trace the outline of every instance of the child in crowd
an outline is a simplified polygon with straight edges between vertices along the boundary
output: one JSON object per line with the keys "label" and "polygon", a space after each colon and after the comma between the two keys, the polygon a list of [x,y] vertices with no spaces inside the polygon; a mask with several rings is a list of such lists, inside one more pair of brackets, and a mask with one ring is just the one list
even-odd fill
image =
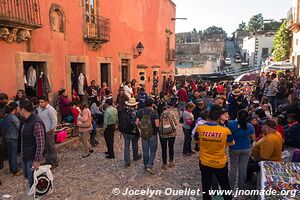
{"label": "child in crowd", "polygon": [[258,119],[255,117],[254,116],[251,120],[251,124],[252,124],[255,130],[256,140],[257,141],[259,141],[263,136],[262,137],[262,132],[261,125],[259,123]]}
{"label": "child in crowd", "polygon": [[78,107],[77,103],[73,102],[70,102],[69,107],[70,105],[71,112],[73,117],[74,129],[73,135],[76,136],[78,135],[77,120],[78,117],[80,113],[81,112],[79,107]]}

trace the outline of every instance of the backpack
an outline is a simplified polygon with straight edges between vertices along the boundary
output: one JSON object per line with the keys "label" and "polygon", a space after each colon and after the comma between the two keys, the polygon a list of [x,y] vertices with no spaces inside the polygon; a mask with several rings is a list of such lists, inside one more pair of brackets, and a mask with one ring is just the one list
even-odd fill
{"label": "backpack", "polygon": [[153,111],[152,111],[148,114],[143,113],[146,111],[143,111],[142,113],[143,115],[141,120],[141,124],[140,128],[141,132],[141,136],[144,141],[149,141],[153,134],[153,129],[152,125],[151,116],[150,116]]}
{"label": "backpack", "polygon": [[122,133],[130,133],[132,131],[131,124],[131,115],[130,111],[124,109],[124,110],[121,111],[119,122],[119,131]]}
{"label": "backpack", "polygon": [[160,125],[159,132],[161,136],[163,136],[169,134],[170,134],[176,131],[176,128],[174,122],[171,118],[171,114],[169,112],[166,112],[162,113],[162,114],[160,118]]}
{"label": "backpack", "polygon": [[292,156],[292,162],[300,162],[300,149],[299,148],[295,149],[295,150]]}

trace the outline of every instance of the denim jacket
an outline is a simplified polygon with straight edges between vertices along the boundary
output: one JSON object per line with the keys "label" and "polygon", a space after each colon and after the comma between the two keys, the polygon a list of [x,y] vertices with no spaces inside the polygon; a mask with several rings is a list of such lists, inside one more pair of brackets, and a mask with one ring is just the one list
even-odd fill
{"label": "denim jacket", "polygon": [[13,114],[9,114],[5,117],[4,122],[4,128],[5,138],[8,139],[18,139],[20,123],[19,119],[14,115]]}

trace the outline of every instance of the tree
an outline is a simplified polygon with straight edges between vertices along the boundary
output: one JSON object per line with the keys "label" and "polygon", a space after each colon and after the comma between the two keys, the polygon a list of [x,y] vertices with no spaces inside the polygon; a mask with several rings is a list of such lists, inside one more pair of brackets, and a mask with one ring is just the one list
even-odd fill
{"label": "tree", "polygon": [[283,61],[289,59],[289,56],[292,43],[291,41],[292,39],[292,33],[290,30],[286,28],[286,21],[284,21],[281,26],[274,38],[274,50],[273,52],[275,61]]}
{"label": "tree", "polygon": [[223,29],[222,27],[210,26],[212,27],[209,27],[203,31],[203,35],[204,37],[206,36],[210,36],[216,34],[226,34],[226,33]]}
{"label": "tree", "polygon": [[239,30],[245,30],[246,26],[246,24],[243,20],[239,25],[238,31]]}
{"label": "tree", "polygon": [[262,14],[260,12],[259,14],[252,16],[249,22],[248,23],[247,29],[252,33],[255,33],[262,28],[264,23]]}
{"label": "tree", "polygon": [[278,31],[280,27],[282,24],[282,22],[276,21],[270,21],[272,22],[264,23],[264,31],[268,32],[269,31]]}

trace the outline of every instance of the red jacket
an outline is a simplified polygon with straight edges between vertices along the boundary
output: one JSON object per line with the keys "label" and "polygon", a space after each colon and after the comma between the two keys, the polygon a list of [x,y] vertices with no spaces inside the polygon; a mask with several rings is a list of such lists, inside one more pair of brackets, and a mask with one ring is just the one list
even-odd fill
{"label": "red jacket", "polygon": [[80,113],[78,109],[76,108],[71,108],[71,111],[73,116],[74,124],[77,125],[77,119]]}
{"label": "red jacket", "polygon": [[178,102],[179,101],[187,103],[188,101],[188,97],[186,89],[182,88],[180,88],[177,93],[178,98]]}
{"label": "red jacket", "polygon": [[284,128],[282,125],[277,125],[276,130],[276,131],[280,133],[283,139],[285,139]]}

